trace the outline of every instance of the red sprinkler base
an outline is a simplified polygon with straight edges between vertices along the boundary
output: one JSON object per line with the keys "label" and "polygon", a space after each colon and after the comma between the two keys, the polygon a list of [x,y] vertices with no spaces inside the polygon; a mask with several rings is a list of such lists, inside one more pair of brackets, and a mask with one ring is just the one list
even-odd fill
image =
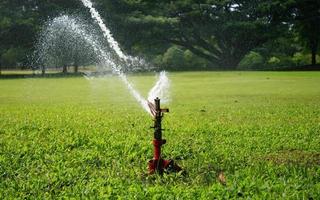
{"label": "red sprinkler base", "polygon": [[149,175],[150,174],[152,174],[157,173],[161,175],[164,172],[168,173],[173,172],[178,172],[182,170],[182,168],[175,164],[173,160],[168,160],[162,159],[161,154],[161,146],[165,144],[166,140],[162,138],[162,131],[161,122],[163,115],[164,112],[169,112],[169,109],[161,109],[160,106],[160,100],[161,99],[157,98],[155,100],[155,104],[150,103],[148,104],[152,113],[154,117],[154,129],[154,137],[153,141],[154,151],[154,155],[153,159],[148,162]]}

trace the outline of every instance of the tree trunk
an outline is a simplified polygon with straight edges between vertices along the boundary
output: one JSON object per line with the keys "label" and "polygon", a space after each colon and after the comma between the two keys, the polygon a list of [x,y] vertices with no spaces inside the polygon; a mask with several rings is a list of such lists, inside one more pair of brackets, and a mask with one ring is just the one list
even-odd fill
{"label": "tree trunk", "polygon": [[311,63],[313,66],[316,65],[317,61],[316,60],[317,50],[318,44],[318,40],[314,40],[311,44],[311,52],[312,56],[311,59]]}
{"label": "tree trunk", "polygon": [[312,56],[311,61],[312,65],[316,65],[316,49],[312,49],[312,50],[311,54],[312,52]]}
{"label": "tree trunk", "polygon": [[63,65],[63,73],[67,73],[67,65]]}
{"label": "tree trunk", "polygon": [[219,65],[219,66],[223,68],[225,70],[235,70],[239,64],[241,62],[235,58],[234,58],[235,56],[230,55],[228,56],[227,56],[223,58],[222,57]]}
{"label": "tree trunk", "polygon": [[77,73],[78,73],[78,67],[79,67],[77,63],[78,62],[75,62],[74,67],[74,72]]}
{"label": "tree trunk", "polygon": [[45,67],[42,67],[42,75],[45,75]]}

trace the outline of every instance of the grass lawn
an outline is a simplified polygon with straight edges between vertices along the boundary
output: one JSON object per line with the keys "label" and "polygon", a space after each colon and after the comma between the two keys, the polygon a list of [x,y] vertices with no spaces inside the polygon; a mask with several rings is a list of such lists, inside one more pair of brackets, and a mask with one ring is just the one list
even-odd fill
{"label": "grass lawn", "polygon": [[[171,84],[171,91],[170,113],[165,116],[163,123],[165,129],[164,138],[168,140],[163,150],[165,158],[174,158],[187,172],[187,177],[180,174],[171,174],[162,176],[147,176],[147,161],[152,158],[152,128],[153,122],[150,116],[142,110],[117,77],[100,78],[91,80],[83,78],[46,78],[12,79],[0,80],[0,199],[27,198],[68,198],[75,197],[141,199],[227,199],[231,198],[276,199],[320,199],[320,72],[186,72],[184,73],[168,73]],[[129,77],[145,97],[156,79],[154,75],[142,74]],[[227,184],[221,184],[218,177],[223,174]]]}

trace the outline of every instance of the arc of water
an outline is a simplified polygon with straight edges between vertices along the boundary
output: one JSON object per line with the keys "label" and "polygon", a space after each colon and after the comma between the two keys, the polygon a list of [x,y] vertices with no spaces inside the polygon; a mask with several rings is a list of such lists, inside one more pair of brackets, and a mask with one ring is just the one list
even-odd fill
{"label": "arc of water", "polygon": [[[93,6],[92,2],[89,0],[81,0],[81,1],[85,7],[87,7],[90,11],[92,17],[98,24],[100,28],[103,32],[104,37],[106,38],[110,46],[115,52],[120,59],[124,61],[127,65],[130,65],[129,61],[130,62],[140,61],[138,60],[140,59],[126,55],[121,49],[118,43],[113,37],[111,31],[107,27],[103,21],[99,13]],[[124,73],[122,73],[120,69],[117,73],[126,86],[137,101],[148,113],[152,115],[152,114],[148,106],[148,101],[144,98],[141,95],[133,86],[129,81]],[[168,89],[169,85],[169,82],[166,76],[165,72],[163,72],[160,76],[158,81],[154,87],[153,87],[149,93],[149,98],[147,100],[152,101],[155,96],[159,93],[163,93],[164,89]]]}
{"label": "arc of water", "polygon": [[126,62],[134,60],[138,60],[132,57],[125,54],[121,49],[118,43],[114,38],[112,35],[111,31],[107,27],[103,21],[102,18],[97,10],[93,7],[93,3],[89,0],[81,0],[84,6],[88,8],[89,8],[92,18],[96,21],[100,28],[103,32],[104,37],[106,37],[108,42],[109,43],[111,48],[115,51],[118,57]]}

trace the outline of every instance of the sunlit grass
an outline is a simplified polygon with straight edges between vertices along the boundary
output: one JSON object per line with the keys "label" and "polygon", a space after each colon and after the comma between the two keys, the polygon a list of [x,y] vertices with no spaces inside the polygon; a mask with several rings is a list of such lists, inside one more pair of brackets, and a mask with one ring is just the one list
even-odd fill
{"label": "sunlit grass", "polygon": [[[163,127],[167,129],[164,133],[167,143],[164,147],[164,157],[175,159],[188,173],[187,177],[177,174],[166,175],[162,178],[146,176],[148,160],[152,158],[152,128],[152,119],[139,107],[118,78],[112,77],[89,80],[82,78],[20,79],[0,80],[0,199],[7,198],[92,197],[106,198],[113,197],[169,199],[175,197],[194,199],[232,198],[277,199],[298,199],[309,198],[318,199],[320,195],[320,169],[319,165],[320,141],[320,72],[189,72],[187,73],[169,73],[172,87],[171,92],[170,113],[165,116]],[[155,81],[155,75],[149,74],[130,76],[135,86],[145,96]],[[220,184],[216,176],[223,170],[226,180],[226,185]]]}

